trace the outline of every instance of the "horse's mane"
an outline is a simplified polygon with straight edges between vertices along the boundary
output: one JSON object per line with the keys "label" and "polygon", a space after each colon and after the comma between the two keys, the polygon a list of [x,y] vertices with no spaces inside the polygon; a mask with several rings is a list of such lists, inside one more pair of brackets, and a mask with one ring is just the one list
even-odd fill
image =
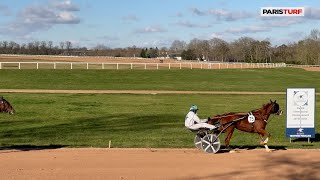
{"label": "horse's mane", "polygon": [[261,108],[259,108],[249,111],[252,112],[257,112],[261,110],[265,109],[273,103],[268,102],[270,103],[263,104]]}

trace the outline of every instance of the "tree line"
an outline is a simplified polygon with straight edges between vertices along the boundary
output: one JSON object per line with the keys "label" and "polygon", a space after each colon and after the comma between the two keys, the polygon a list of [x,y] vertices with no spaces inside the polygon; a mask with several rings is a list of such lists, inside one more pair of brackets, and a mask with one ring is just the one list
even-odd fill
{"label": "tree line", "polygon": [[226,42],[225,40],[218,38],[214,38],[207,40],[192,39],[188,44],[183,41],[176,40],[172,43],[171,50],[181,53],[183,59],[190,59],[227,62],[242,62],[265,63],[285,62],[290,64],[315,64],[320,65],[320,31],[315,29],[311,31],[309,35],[305,38],[296,42],[276,46],[272,46],[270,41],[268,39],[264,40],[258,40],[248,37],[242,37],[232,42]]}
{"label": "tree line", "polygon": [[242,62],[265,63],[269,63],[282,62],[294,64],[320,64],[320,31],[316,29],[313,29],[308,36],[303,39],[296,42],[276,46],[272,46],[270,41],[268,39],[262,40],[258,40],[248,37],[241,37],[231,42],[228,42],[219,38],[214,38],[207,40],[193,39],[188,43],[182,40],[177,40],[173,41],[170,47],[161,47],[143,48],[134,46],[123,48],[110,48],[100,44],[90,49],[86,47],[74,47],[71,41],[60,42],[57,46],[51,41],[37,41],[19,44],[13,41],[0,41],[0,54],[16,54],[39,55],[75,55],[98,56],[127,57],[138,57],[149,58],[166,57],[170,56],[172,57],[179,56],[186,60],[191,60],[229,62]]}

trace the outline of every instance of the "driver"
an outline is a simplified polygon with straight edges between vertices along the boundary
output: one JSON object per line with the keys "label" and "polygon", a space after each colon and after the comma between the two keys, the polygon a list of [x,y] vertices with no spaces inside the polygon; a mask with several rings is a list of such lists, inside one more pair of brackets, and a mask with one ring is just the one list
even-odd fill
{"label": "driver", "polygon": [[206,123],[209,120],[207,119],[200,119],[197,115],[197,111],[199,110],[197,106],[196,105],[192,105],[189,112],[186,116],[185,121],[185,126],[189,129],[193,130],[197,130],[201,128],[205,128],[211,130],[217,128],[216,126]]}

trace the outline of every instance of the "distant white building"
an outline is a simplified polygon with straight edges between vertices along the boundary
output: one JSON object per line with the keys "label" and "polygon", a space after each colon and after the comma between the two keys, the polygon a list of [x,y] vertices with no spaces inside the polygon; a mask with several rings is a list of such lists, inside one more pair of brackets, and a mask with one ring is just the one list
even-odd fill
{"label": "distant white building", "polygon": [[178,56],[177,56],[175,57],[174,58],[174,59],[181,60],[182,60],[182,57]]}

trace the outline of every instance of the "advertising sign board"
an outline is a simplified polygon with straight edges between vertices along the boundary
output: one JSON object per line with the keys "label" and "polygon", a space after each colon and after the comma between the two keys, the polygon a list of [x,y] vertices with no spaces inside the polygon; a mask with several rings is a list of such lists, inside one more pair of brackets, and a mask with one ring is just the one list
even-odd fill
{"label": "advertising sign board", "polygon": [[287,88],[287,114],[286,137],[293,138],[315,138],[315,88]]}

